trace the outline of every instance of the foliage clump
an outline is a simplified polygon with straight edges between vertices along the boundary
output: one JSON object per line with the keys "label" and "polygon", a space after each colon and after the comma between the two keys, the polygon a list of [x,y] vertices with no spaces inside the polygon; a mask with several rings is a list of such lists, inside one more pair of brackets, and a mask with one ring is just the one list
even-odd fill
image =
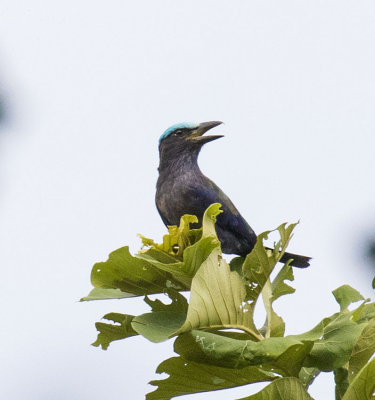
{"label": "foliage clump", "polygon": [[[155,372],[168,374],[167,379],[150,381],[157,389],[146,395],[146,400],[166,400],[182,395],[235,387],[256,382],[270,382],[263,390],[240,400],[302,400],[313,399],[307,392],[319,372],[333,372],[336,386],[336,399],[349,400],[363,400],[375,398],[375,314],[375,304],[347,284],[332,291],[341,310],[325,318],[309,331],[301,334],[284,336],[286,323],[273,309],[273,303],[280,297],[296,291],[287,283],[294,280],[292,267],[287,262],[271,280],[270,276],[286,249],[296,224],[282,224],[277,229],[280,239],[271,251],[262,244],[271,231],[260,234],[253,250],[246,258],[236,257],[228,263],[223,257],[215,229],[216,216],[221,212],[219,204],[213,204],[205,212],[201,229],[190,229],[190,224],[198,221],[195,216],[186,215],[181,218],[180,226],[171,226],[160,244],[141,236],[143,248],[133,257],[126,246],[111,253],[107,261],[95,264],[90,277],[94,288],[84,300],[114,299],[143,296],[151,311],[137,316],[112,312],[103,317],[108,323],[97,322],[98,338],[92,345],[107,349],[111,342],[140,334],[152,342],[159,342],[175,337],[174,350],[177,355],[162,362]],[[266,323],[258,329],[254,321],[254,308],[262,298],[266,313]],[[167,295],[171,302],[167,305],[157,298],[153,300],[148,296],[157,294]],[[348,307],[354,302],[361,302],[359,306],[350,311]]]}

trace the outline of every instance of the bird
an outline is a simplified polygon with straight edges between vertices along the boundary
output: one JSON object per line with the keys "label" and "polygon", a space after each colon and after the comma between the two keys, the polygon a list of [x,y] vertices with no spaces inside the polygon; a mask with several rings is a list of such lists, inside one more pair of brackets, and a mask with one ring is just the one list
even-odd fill
{"label": "bird", "polygon": [[[257,239],[257,235],[240,213],[227,195],[211,180],[203,174],[198,165],[198,155],[205,144],[223,137],[223,135],[203,135],[209,130],[221,124],[221,121],[210,121],[197,124],[185,122],[172,125],[162,134],[159,140],[159,164],[155,198],[156,206],[162,220],[166,226],[179,225],[181,216],[188,214],[197,216],[199,222],[191,225],[193,229],[201,226],[204,212],[212,203],[221,203],[223,212],[217,216],[216,225],[216,231],[221,244],[223,253],[246,257],[253,249]],[[279,262],[286,263],[289,259],[293,260],[290,265],[301,268],[309,267],[310,257],[285,252]]]}

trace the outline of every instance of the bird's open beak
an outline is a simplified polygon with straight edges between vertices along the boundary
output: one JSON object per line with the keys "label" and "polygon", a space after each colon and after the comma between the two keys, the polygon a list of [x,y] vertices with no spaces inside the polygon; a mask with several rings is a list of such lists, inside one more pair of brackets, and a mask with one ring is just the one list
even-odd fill
{"label": "bird's open beak", "polygon": [[215,140],[219,138],[223,137],[223,135],[215,135],[203,136],[204,133],[213,128],[223,123],[220,121],[210,121],[208,122],[204,122],[198,125],[198,127],[193,131],[189,137],[189,139],[199,143],[202,144]]}

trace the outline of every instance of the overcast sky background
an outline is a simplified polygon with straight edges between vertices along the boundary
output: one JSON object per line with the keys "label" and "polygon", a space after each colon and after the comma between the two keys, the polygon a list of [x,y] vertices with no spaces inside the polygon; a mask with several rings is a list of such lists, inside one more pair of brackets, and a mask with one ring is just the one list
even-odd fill
{"label": "overcast sky background", "polygon": [[[0,252],[1,256],[0,309],[1,317],[0,398],[10,400],[99,400],[109,395],[115,399],[143,399],[158,363],[172,355],[172,341],[156,345],[138,337],[112,344],[107,352],[89,345],[96,337],[94,323],[110,311],[138,314],[149,309],[138,300],[79,303],[79,298],[90,292],[90,271],[94,262],[105,260],[109,252],[128,243],[135,252],[140,245],[136,233],[160,239],[165,230],[153,203],[158,163],[157,139],[173,122],[219,120],[226,122],[214,131],[226,137],[206,146],[200,156],[200,166],[230,197],[257,233],[278,226],[281,222],[301,220],[289,250],[315,257],[310,270],[295,271],[297,293],[279,300],[276,307],[287,323],[287,333],[300,333],[311,328],[324,317],[339,310],[330,291],[347,282],[370,298],[373,272],[364,257],[367,240],[375,236],[374,134],[375,126],[375,3],[371,1],[196,1],[183,2],[171,1],[16,1],[0,1],[0,102],[2,106],[0,125]],[[333,375],[324,374],[311,387],[311,394],[319,399],[334,399]],[[259,388],[253,387],[180,398],[229,399],[251,394]]]}

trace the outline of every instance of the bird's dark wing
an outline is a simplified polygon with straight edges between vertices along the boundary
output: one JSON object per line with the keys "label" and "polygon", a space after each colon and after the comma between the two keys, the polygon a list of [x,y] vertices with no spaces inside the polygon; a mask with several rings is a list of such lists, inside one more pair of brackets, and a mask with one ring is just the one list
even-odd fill
{"label": "bird's dark wing", "polygon": [[217,218],[216,229],[217,233],[222,245],[223,252],[231,254],[237,254],[243,256],[247,255],[251,251],[255,244],[256,240],[256,236],[253,230],[242,216],[228,197],[218,186],[207,178],[204,186],[197,185],[191,188],[189,197],[190,201],[191,213],[195,214],[201,219],[206,208],[213,203],[221,203],[223,211]]}

